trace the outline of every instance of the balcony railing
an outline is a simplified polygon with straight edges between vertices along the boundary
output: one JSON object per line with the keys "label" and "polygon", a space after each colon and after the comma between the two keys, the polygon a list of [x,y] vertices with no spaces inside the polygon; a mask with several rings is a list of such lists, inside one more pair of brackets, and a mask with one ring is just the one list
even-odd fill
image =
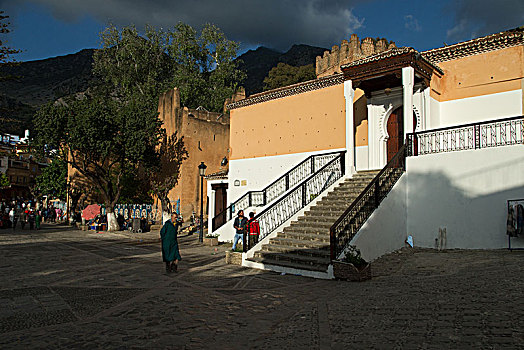
{"label": "balcony railing", "polygon": [[523,144],[524,134],[524,116],[514,117],[442,128],[408,134],[407,136],[408,144],[408,156],[413,156],[437,153],[486,148],[518,144]]}
{"label": "balcony railing", "polygon": [[331,260],[335,260],[349,243],[369,217],[387,195],[395,184],[405,171],[406,145],[403,145],[399,151],[375,177],[330,228],[330,238]]}
{"label": "balcony railing", "polygon": [[257,215],[254,217],[259,220],[260,228],[260,232],[259,241],[268,235],[302,209],[333,184],[345,174],[345,166],[344,159],[345,151],[337,153],[331,161],[321,167],[314,173],[301,182]]}
{"label": "balcony railing", "polygon": [[212,221],[213,231],[214,231],[233,218],[237,210],[244,209],[255,206],[264,206],[270,203],[279,197],[291,188],[296,185],[335,158],[341,153],[339,152],[328,153],[310,156],[273,182],[260,191],[249,191],[235,201],[223,211],[215,215]]}

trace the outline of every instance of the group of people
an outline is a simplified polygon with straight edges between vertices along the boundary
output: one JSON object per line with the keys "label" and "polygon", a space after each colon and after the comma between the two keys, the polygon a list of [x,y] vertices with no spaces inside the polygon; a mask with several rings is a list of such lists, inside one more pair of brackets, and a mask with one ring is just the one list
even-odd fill
{"label": "group of people", "polygon": [[14,232],[20,222],[21,229],[25,229],[26,225],[28,225],[30,230],[36,229],[36,230],[40,229],[41,222],[45,220],[55,222],[62,216],[61,209],[58,211],[52,206],[43,209],[35,207],[31,201],[26,202],[24,201],[13,201],[9,203],[1,203],[0,208],[1,215],[0,228],[12,228]]}
{"label": "group of people", "polygon": [[244,253],[258,243],[258,239],[260,234],[260,228],[258,220],[255,219],[255,213],[250,211],[248,220],[244,215],[243,210],[239,210],[235,219],[233,226],[236,231],[233,243],[232,250],[235,251],[239,240],[242,240],[243,249]]}
{"label": "group of people", "polygon": [[[160,231],[160,239],[162,247],[162,258],[165,263],[166,273],[177,272],[178,268],[178,264],[181,259],[177,238],[178,232],[183,222],[182,218],[175,212],[171,214],[170,219],[166,221]],[[260,228],[258,220],[256,220],[254,211],[249,213],[249,219],[245,218],[243,210],[240,210],[237,217],[234,222],[234,227],[236,231],[233,244],[233,251],[235,250],[239,240],[242,240],[243,246],[243,250],[246,251],[258,243],[260,232]]]}

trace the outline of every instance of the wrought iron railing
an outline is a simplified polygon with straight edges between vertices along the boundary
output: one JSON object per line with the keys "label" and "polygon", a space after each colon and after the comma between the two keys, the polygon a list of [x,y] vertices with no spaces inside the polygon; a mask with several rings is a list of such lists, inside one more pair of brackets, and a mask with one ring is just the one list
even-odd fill
{"label": "wrought iron railing", "polygon": [[249,191],[235,201],[223,211],[217,214],[212,220],[213,230],[214,231],[233,218],[237,210],[255,206],[264,206],[270,203],[276,199],[291,188],[299,183],[339,155],[341,152],[331,152],[328,153],[310,156],[273,182],[260,191]]}
{"label": "wrought iron railing", "polygon": [[260,227],[259,241],[268,235],[315,199],[319,195],[333,184],[345,174],[345,165],[344,161],[345,151],[341,151],[333,159],[319,169],[313,174],[309,176],[257,215],[254,217],[258,220]]}
{"label": "wrought iron railing", "polygon": [[413,156],[445,152],[495,147],[500,146],[519,144],[523,144],[524,134],[524,116],[520,116],[468,124],[413,133],[407,135],[408,149],[408,156]]}
{"label": "wrought iron railing", "polygon": [[330,238],[331,260],[335,260],[340,254],[380,203],[387,195],[391,189],[405,171],[406,145],[403,145],[399,151],[375,177],[330,228]]}

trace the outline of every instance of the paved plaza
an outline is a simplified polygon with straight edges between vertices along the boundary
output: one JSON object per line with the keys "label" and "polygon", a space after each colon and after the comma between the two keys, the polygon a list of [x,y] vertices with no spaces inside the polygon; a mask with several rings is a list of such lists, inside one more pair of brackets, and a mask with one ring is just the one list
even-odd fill
{"label": "paved plaza", "polygon": [[0,231],[0,349],[25,348],[182,349],[522,349],[524,345],[524,251],[462,251],[404,250],[388,255],[373,263],[374,275],[372,280],[360,283],[318,280],[292,275],[283,275],[225,264],[225,246],[205,247],[199,245],[196,236],[179,237],[182,258],[178,273],[166,274],[162,263],[157,232],[144,234],[98,233],[70,229],[63,226],[45,225],[41,231]]}

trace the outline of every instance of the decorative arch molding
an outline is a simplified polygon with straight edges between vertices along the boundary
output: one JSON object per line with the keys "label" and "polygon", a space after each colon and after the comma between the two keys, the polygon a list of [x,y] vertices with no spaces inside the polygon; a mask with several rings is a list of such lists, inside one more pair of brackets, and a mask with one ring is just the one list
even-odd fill
{"label": "decorative arch molding", "polygon": [[379,129],[380,133],[379,138],[379,142],[386,142],[389,138],[389,136],[387,132],[387,122],[389,118],[393,111],[402,106],[402,105],[401,101],[400,103],[396,102],[398,103],[390,103],[387,108],[383,110],[383,112],[379,117]]}
{"label": "decorative arch molding", "polygon": [[[382,168],[387,162],[387,141],[389,138],[387,131],[387,122],[393,111],[402,106],[402,101],[397,101],[393,102],[390,102],[388,106],[383,111],[379,117],[379,133],[377,149],[378,153],[378,168]],[[417,107],[413,106],[414,114],[416,118],[416,123],[415,130],[420,130],[421,126],[421,117],[420,112]]]}
{"label": "decorative arch molding", "polygon": [[416,118],[416,124],[413,131],[420,131],[421,127],[421,116],[420,112],[416,106],[414,104],[413,107],[413,111]]}
{"label": "decorative arch molding", "polygon": [[[387,108],[383,110],[383,113],[379,117],[379,129],[380,133],[379,137],[379,141],[383,142],[387,142],[389,136],[387,132],[387,122],[392,112],[398,108],[402,106],[402,103],[390,103]],[[413,104],[413,111],[415,115],[416,119],[416,123],[415,130],[420,130],[421,126],[421,117],[420,112],[417,107]]]}

